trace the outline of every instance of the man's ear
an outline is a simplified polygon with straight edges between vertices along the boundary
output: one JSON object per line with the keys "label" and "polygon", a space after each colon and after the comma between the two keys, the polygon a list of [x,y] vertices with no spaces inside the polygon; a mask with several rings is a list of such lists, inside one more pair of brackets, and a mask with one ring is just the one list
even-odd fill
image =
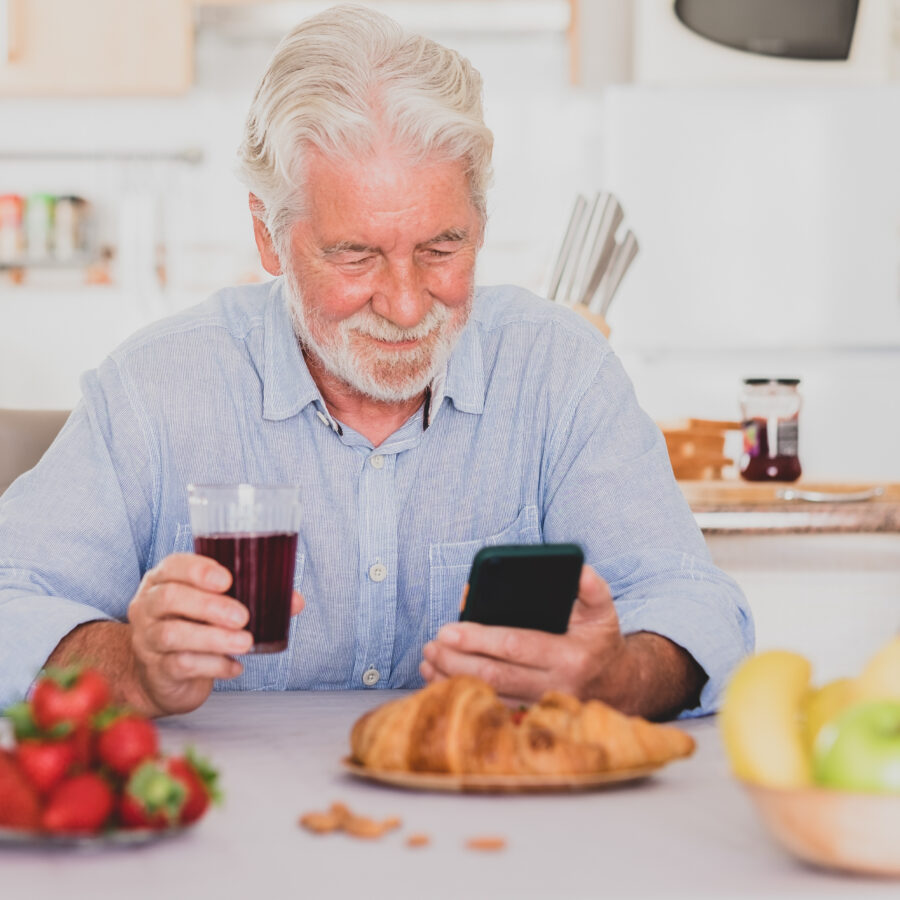
{"label": "man's ear", "polygon": [[262,203],[252,192],[249,196],[249,204],[253,220],[254,236],[263,268],[271,275],[280,275],[282,271],[281,264],[274,246],[274,242],[266,226],[261,217],[262,212],[264,208]]}

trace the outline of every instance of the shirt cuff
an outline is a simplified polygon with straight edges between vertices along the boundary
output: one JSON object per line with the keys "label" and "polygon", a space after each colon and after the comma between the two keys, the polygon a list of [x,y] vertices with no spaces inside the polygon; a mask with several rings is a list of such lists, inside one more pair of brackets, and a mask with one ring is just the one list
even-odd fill
{"label": "shirt cuff", "polygon": [[626,600],[618,610],[621,632],[625,634],[641,631],[656,633],[668,639],[689,653],[708,677],[701,692],[699,705],[683,711],[678,718],[689,718],[709,715],[717,711],[722,693],[731,674],[742,658],[752,651],[752,625],[740,623],[741,612],[735,609],[733,619],[717,605],[694,598],[668,597],[656,603],[642,601],[631,611]]}
{"label": "shirt cuff", "polygon": [[32,594],[18,594],[4,596],[0,593],[0,710],[25,698],[31,685],[60,641],[77,626],[92,621],[109,621],[113,618],[94,607],[64,598]]}

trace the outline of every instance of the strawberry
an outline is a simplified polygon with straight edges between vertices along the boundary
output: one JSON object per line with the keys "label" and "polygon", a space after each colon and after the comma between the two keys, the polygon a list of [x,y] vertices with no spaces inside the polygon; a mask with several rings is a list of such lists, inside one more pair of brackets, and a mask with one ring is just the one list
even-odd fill
{"label": "strawberry", "polygon": [[41,820],[42,827],[48,832],[89,834],[98,832],[110,817],[114,806],[114,795],[109,785],[101,776],[94,772],[84,772],[67,778],[58,784],[49,796]]}
{"label": "strawberry", "polygon": [[94,749],[95,737],[93,730],[89,724],[82,724],[77,726],[71,734],[70,740],[75,750],[75,765],[80,768],[85,769],[89,769],[93,765],[95,753]]}
{"label": "strawberry", "polygon": [[68,774],[76,760],[76,747],[72,740],[47,741],[36,739],[28,739],[19,742],[15,749],[15,755],[20,769],[34,787],[42,794],[47,794]]}
{"label": "strawberry", "polygon": [[156,756],[159,750],[156,727],[150,720],[133,713],[124,713],[112,718],[110,724],[102,725],[95,745],[99,761],[118,774],[127,776],[141,763]]}
{"label": "strawberry", "polygon": [[126,786],[119,804],[119,816],[125,827],[162,828],[190,824],[203,816],[212,802],[219,802],[221,798],[216,783],[218,775],[207,760],[199,758],[189,749],[184,756],[165,758],[144,763],[133,772]]}
{"label": "strawberry", "polygon": [[221,802],[221,796],[217,785],[218,773],[207,760],[196,756],[190,748],[183,757],[173,757],[168,760],[167,767],[169,774],[183,784],[187,793],[187,798],[180,814],[179,823],[188,824],[197,820],[205,814],[211,802]]}
{"label": "strawberry", "polygon": [[0,749],[0,826],[6,826],[30,829],[37,829],[40,825],[40,801],[37,791],[20,770],[15,758],[11,753]]}
{"label": "strawberry", "polygon": [[66,724],[73,728],[83,725],[88,725],[92,716],[104,708],[110,701],[110,688],[104,676],[96,670],[73,667],[65,669],[47,669],[38,680],[30,698],[31,710],[35,723],[40,729],[48,730],[58,725]]}
{"label": "strawberry", "polygon": [[187,791],[184,785],[169,774],[158,761],[146,761],[136,768],[129,778],[119,800],[118,813],[121,824],[128,828],[140,828],[163,829],[177,824],[187,797]]}

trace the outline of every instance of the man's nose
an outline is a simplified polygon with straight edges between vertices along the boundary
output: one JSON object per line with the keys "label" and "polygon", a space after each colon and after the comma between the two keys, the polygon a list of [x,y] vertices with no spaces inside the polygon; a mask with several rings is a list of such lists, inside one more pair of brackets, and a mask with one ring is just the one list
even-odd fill
{"label": "man's nose", "polygon": [[420,323],[434,302],[415,263],[389,263],[372,298],[373,311],[402,328],[412,328]]}

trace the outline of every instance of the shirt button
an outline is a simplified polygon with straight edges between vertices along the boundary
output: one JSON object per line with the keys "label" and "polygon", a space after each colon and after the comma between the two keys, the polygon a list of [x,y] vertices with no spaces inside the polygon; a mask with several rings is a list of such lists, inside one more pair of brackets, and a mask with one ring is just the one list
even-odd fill
{"label": "shirt button", "polygon": [[377,563],[371,566],[368,571],[368,574],[371,580],[375,582],[382,582],[387,576],[387,569],[383,564]]}
{"label": "shirt button", "polygon": [[370,462],[373,468],[378,469],[382,469],[384,466],[384,456],[379,454],[371,457]]}
{"label": "shirt button", "polygon": [[380,674],[378,670],[371,665],[362,675],[362,682],[368,687],[374,686],[380,679]]}

